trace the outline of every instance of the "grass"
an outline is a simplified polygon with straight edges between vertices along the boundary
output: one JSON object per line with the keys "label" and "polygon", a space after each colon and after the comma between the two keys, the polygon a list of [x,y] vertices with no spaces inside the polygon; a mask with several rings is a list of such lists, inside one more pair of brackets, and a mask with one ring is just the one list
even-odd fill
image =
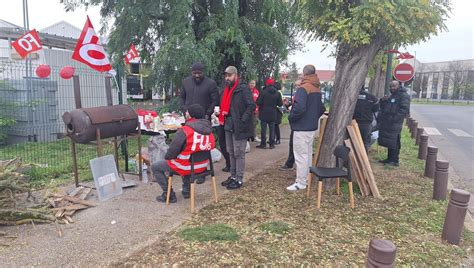
{"label": "grass", "polygon": [[264,223],[260,225],[260,229],[269,233],[280,235],[283,235],[287,233],[290,229],[290,228],[289,224],[281,221],[269,221],[271,222]]}
{"label": "grass", "polygon": [[[34,189],[42,188],[53,187],[73,182],[73,168],[70,143],[69,139],[65,138],[54,142],[30,142],[7,146],[0,148],[0,159],[7,159],[20,158],[24,163],[33,164],[31,169],[28,173],[30,180],[30,184]],[[78,166],[80,181],[88,181],[92,180],[92,174],[89,165],[89,161],[97,156],[96,147],[91,145],[76,144]],[[137,139],[129,139],[129,156],[133,158],[137,151]],[[104,143],[104,155],[113,154],[113,145],[110,143]],[[142,147],[147,141],[147,136],[142,136]],[[122,171],[125,165],[122,156],[120,163]]]}
{"label": "grass", "polygon": [[186,266],[198,264],[204,266],[252,266],[266,264],[296,266],[315,264],[323,266],[364,266],[366,260],[369,241],[374,238],[391,240],[397,247],[397,255],[396,262],[398,266],[457,266],[465,262],[465,258],[471,254],[474,246],[474,235],[465,230],[460,246],[454,246],[441,241],[441,232],[448,201],[435,201],[431,200],[433,180],[423,177],[422,163],[416,157],[416,147],[405,128],[402,137],[401,167],[388,169],[375,161],[384,157],[385,149],[379,152],[374,148],[370,155],[375,176],[382,198],[362,197],[356,193],[355,209],[349,209],[347,193],[339,196],[332,192],[323,192],[321,210],[315,207],[315,188],[310,199],[302,192],[290,193],[284,188],[294,181],[294,174],[290,172],[279,172],[276,168],[278,163],[265,169],[253,179],[248,181],[243,189],[225,194],[217,204],[212,203],[195,214],[181,228],[197,228],[209,226],[218,223],[225,223],[234,230],[238,230],[239,239],[234,241],[190,241],[182,238],[181,231],[171,231],[166,238],[128,258],[123,264],[128,265],[160,265],[164,263]]}
{"label": "grass", "polygon": [[239,239],[239,235],[237,233],[234,228],[225,224],[212,224],[198,227],[186,227],[179,231],[178,234],[182,239],[189,241],[198,241],[202,242],[213,241],[236,241]]}
{"label": "grass", "polygon": [[437,105],[456,106],[469,106],[474,105],[474,101],[465,100],[467,101],[459,100],[439,100],[421,99],[412,99],[411,102],[413,104],[420,104]]}

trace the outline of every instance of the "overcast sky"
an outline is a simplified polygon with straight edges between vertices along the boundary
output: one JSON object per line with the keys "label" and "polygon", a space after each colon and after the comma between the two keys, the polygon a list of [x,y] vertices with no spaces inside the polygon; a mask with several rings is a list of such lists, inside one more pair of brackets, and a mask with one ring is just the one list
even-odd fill
{"label": "overcast sky", "polygon": [[[474,59],[474,17],[472,13],[474,9],[474,0],[452,0],[453,11],[449,19],[445,22],[449,30],[433,37],[426,42],[410,46],[404,50],[416,55],[421,62],[428,62],[445,61],[463,59]],[[87,10],[81,9],[71,12],[65,13],[63,5],[59,4],[59,0],[28,0],[30,28],[42,29],[59,21],[64,20],[82,29],[86,16],[88,14],[97,32],[100,28],[100,16],[98,7],[92,7]],[[289,62],[296,62],[301,69],[305,64],[311,63],[315,65],[317,69],[335,69],[335,59],[330,57],[331,47],[321,52],[323,45],[321,42],[307,42],[304,50],[296,53],[289,58]],[[0,0],[2,4],[0,11],[0,19],[5,20],[18,25],[23,26],[22,6],[22,0]]]}

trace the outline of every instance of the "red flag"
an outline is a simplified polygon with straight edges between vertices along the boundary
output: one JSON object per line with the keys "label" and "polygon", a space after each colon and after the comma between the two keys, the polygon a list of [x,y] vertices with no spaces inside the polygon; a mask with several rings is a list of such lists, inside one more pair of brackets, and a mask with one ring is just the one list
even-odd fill
{"label": "red flag", "polygon": [[107,55],[103,47],[100,43],[92,24],[87,16],[87,20],[84,26],[81,34],[73,54],[72,59],[76,60],[85,64],[97,71],[102,72],[111,70],[111,65]]}
{"label": "red flag", "polygon": [[20,56],[23,58],[27,56],[30,53],[41,49],[42,47],[37,31],[34,29],[32,30],[13,42],[12,45]]}
{"label": "red flag", "polygon": [[130,48],[125,57],[125,63],[128,64],[129,64],[132,59],[139,57],[138,51],[136,49],[134,45],[135,44],[131,44]]}

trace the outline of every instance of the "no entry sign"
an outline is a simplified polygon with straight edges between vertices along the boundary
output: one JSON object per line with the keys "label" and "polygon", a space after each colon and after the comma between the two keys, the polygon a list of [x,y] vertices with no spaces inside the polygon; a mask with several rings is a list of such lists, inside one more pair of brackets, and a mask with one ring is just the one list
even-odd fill
{"label": "no entry sign", "polygon": [[412,65],[405,63],[403,63],[398,65],[394,68],[393,75],[395,79],[401,82],[405,82],[409,81],[413,78],[414,74],[414,69]]}

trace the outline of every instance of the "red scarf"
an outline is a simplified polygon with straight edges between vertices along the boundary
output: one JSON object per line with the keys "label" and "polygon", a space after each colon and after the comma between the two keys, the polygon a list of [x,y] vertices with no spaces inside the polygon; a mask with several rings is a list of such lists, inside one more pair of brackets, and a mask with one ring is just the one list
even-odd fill
{"label": "red scarf", "polygon": [[224,89],[220,105],[219,122],[220,125],[224,125],[224,121],[225,117],[229,114],[230,110],[231,100],[232,95],[239,82],[239,78],[238,80],[237,78],[234,84],[230,89],[228,86]]}

